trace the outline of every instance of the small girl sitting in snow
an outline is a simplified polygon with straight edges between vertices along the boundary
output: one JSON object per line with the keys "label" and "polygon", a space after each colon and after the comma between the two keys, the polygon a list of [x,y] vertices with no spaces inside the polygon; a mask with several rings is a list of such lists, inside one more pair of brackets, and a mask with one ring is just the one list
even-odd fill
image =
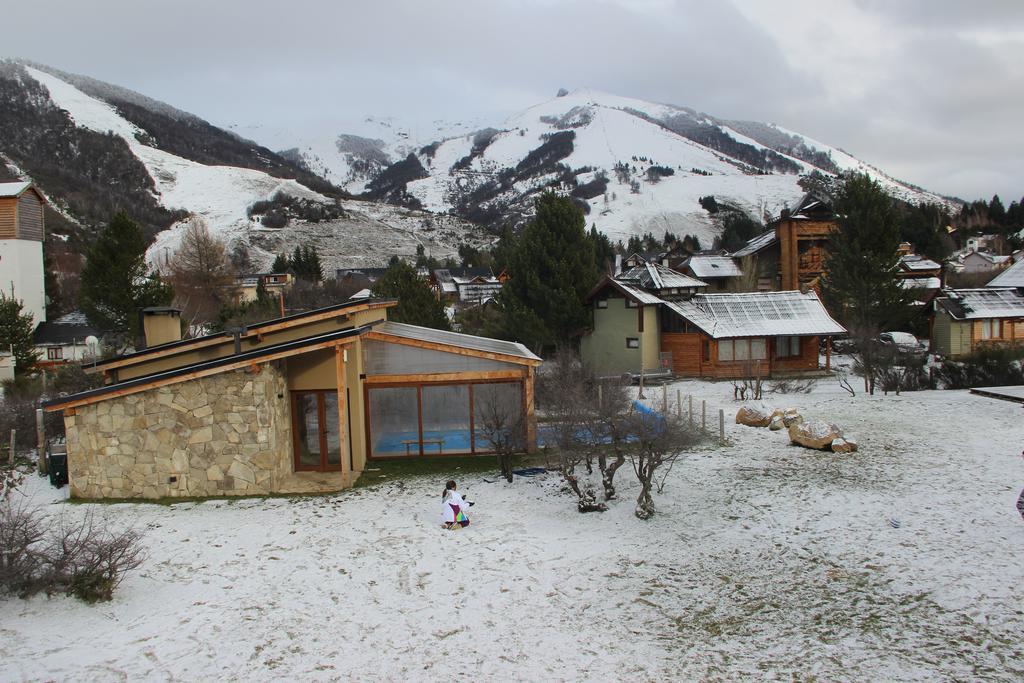
{"label": "small girl sitting in snow", "polygon": [[450,479],[446,484],[442,497],[443,517],[443,526],[445,529],[456,530],[468,526],[470,522],[466,512],[471,503],[466,502],[456,490],[456,482]]}

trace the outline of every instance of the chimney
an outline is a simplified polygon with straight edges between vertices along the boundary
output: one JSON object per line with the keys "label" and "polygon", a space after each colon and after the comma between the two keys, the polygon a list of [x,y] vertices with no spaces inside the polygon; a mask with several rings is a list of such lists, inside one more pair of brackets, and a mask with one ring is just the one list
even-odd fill
{"label": "chimney", "polygon": [[143,337],[143,343],[142,348],[149,348],[182,340],[181,331],[180,310],[168,307],[150,307],[141,310]]}

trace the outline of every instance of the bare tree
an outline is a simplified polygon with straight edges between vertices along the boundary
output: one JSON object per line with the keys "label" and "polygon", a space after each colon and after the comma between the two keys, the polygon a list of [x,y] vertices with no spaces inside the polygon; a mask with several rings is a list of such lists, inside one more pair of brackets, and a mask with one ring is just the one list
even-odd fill
{"label": "bare tree", "polygon": [[513,480],[513,458],[515,454],[523,451],[525,447],[525,417],[521,406],[515,401],[511,401],[498,389],[504,385],[493,385],[484,384],[475,386],[474,401],[476,413],[475,429],[484,439],[495,453],[501,474],[510,484]]}
{"label": "bare tree", "polygon": [[216,319],[223,305],[234,299],[235,271],[228,256],[226,243],[211,234],[205,221],[197,216],[193,216],[184,230],[179,248],[170,261],[171,279],[175,294],[175,303],[180,308],[191,329],[201,329]]}
{"label": "bare tree", "polygon": [[761,400],[763,393],[765,376],[760,361],[747,361],[742,364],[741,377],[733,381],[734,395],[734,400]]}
{"label": "bare tree", "polygon": [[[658,471],[668,471],[683,453],[697,444],[702,439],[699,431],[682,418],[669,412],[663,415],[639,405],[631,420],[631,433],[633,445],[629,452],[629,458],[641,486],[634,514],[640,519],[647,520],[656,513],[653,497]],[[659,491],[665,486],[662,481]]]}

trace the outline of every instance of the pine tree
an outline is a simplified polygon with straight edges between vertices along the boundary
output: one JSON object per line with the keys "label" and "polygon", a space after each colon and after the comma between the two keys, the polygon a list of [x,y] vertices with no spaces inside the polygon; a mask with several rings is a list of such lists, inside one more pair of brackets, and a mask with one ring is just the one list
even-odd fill
{"label": "pine tree", "polygon": [[275,259],[271,267],[271,273],[286,273],[291,271],[291,264],[287,255],[285,254],[278,254]]}
{"label": "pine tree", "polygon": [[172,289],[161,281],[156,273],[147,273],[145,259],[146,243],[137,225],[123,210],[117,213],[89,250],[81,276],[80,303],[83,311],[93,325],[105,332],[125,337],[126,342],[134,341],[140,333],[139,310],[146,307],[170,305],[173,293]]}
{"label": "pine tree", "polygon": [[1006,223],[1006,210],[998,195],[994,195],[991,200],[988,206],[988,216],[989,220],[992,224],[1001,226]]}
{"label": "pine tree", "polygon": [[825,305],[859,343],[865,375],[866,390],[874,387],[870,382],[874,372],[873,341],[884,328],[898,326],[906,317],[911,295],[901,285],[897,275],[899,235],[898,219],[892,199],[867,174],[852,174],[839,192],[834,205],[839,227],[830,235],[821,290]]}
{"label": "pine tree", "polygon": [[16,371],[21,372],[31,370],[39,359],[39,353],[34,345],[33,335],[36,324],[31,314],[23,311],[23,302],[0,292],[0,350],[13,352]]}
{"label": "pine tree", "polygon": [[594,245],[586,236],[584,215],[570,199],[547,192],[537,199],[535,217],[524,229],[511,256],[509,267],[510,278],[503,288],[499,297],[507,315],[508,330],[518,339],[535,350],[568,342],[589,325],[589,313],[581,301],[600,277],[595,261]]}
{"label": "pine tree", "polygon": [[391,321],[411,324],[445,330],[450,330],[450,325],[444,307],[424,280],[419,277],[415,268],[393,256],[386,273],[374,284],[372,292],[375,297],[397,299],[398,305],[388,311],[388,317]]}

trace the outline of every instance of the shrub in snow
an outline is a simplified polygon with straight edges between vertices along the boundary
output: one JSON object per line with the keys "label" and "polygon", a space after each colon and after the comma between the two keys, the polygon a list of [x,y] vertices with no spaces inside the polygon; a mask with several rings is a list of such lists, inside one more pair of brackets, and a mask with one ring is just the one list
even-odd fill
{"label": "shrub in snow", "polygon": [[126,572],[139,567],[145,559],[140,534],[132,529],[116,532],[99,523],[89,513],[81,521],[73,521],[63,514],[52,520],[37,509],[8,500],[0,504],[0,591],[26,597],[41,592],[51,595],[60,592],[91,602],[110,600],[114,591]]}

